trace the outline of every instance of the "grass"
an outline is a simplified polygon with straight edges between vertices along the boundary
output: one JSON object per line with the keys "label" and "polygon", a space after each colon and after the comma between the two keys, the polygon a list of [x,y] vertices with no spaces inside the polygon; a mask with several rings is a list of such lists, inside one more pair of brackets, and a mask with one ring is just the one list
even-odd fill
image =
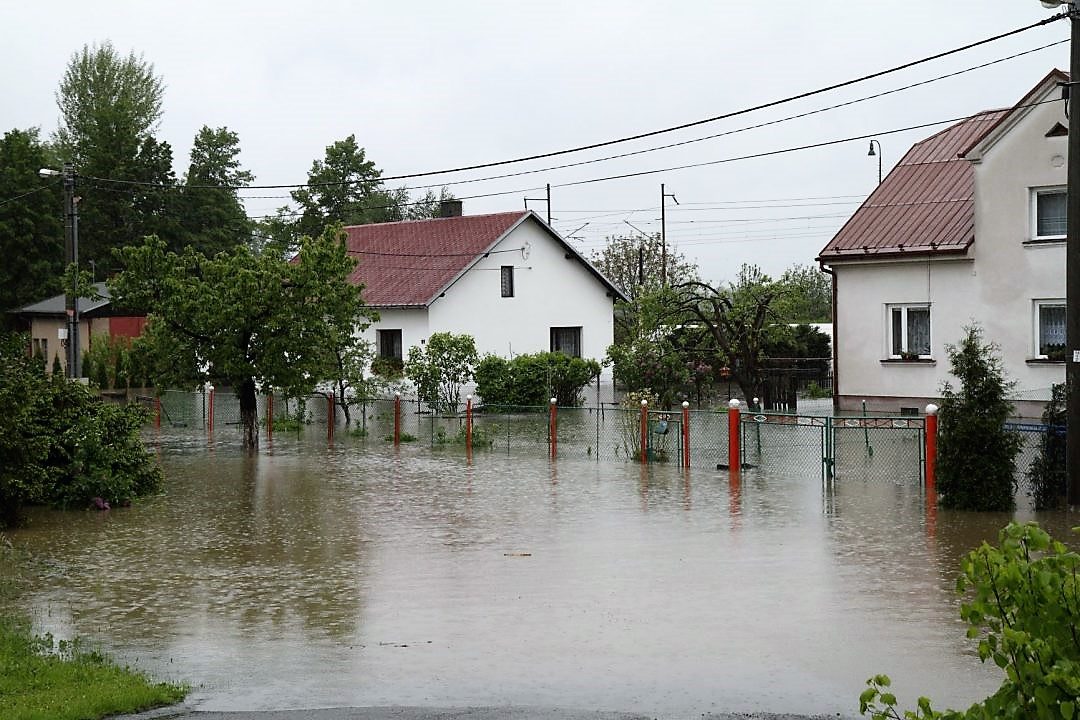
{"label": "grass", "polygon": [[[0,609],[0,718],[7,720],[96,720],[110,715],[136,712],[179,702],[188,692],[187,686],[165,683],[155,683],[142,673],[116,663],[78,640],[71,642],[54,642],[50,636],[33,637],[27,620]],[[6,547],[0,534],[0,557],[0,566],[4,571],[4,580],[0,581],[0,601],[8,599],[14,587],[16,573],[6,572],[16,565],[10,546]]]}

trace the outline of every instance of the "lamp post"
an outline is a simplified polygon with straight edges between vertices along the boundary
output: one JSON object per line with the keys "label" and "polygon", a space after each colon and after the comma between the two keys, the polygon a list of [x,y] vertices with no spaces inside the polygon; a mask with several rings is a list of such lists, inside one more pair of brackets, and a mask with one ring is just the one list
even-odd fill
{"label": "lamp post", "polygon": [[1066,358],[1067,416],[1066,455],[1067,500],[1070,505],[1080,505],[1080,142],[1076,141],[1080,136],[1080,112],[1068,104],[1072,87],[1076,86],[1080,77],[1080,10],[1078,0],[1039,0],[1048,9],[1063,8],[1071,22],[1070,78],[1068,83],[1063,83],[1063,96],[1066,100],[1069,121],[1066,256],[1066,339],[1068,352]]}
{"label": "lamp post", "polygon": [[[871,138],[869,147],[868,156],[877,156],[878,160],[878,180],[880,186],[883,178],[882,171],[882,154],[880,142]],[[877,150],[875,153],[875,143],[877,146]]]}
{"label": "lamp post", "polygon": [[661,187],[661,233],[662,255],[662,262],[661,277],[663,286],[667,286],[667,257],[666,234],[666,198],[671,197],[675,204],[680,205],[674,194],[665,192],[665,186],[662,182]]}
{"label": "lamp post", "polygon": [[39,169],[39,177],[62,177],[64,193],[65,219],[65,252],[67,264],[74,274],[75,278],[68,278],[71,285],[65,288],[65,305],[67,329],[66,374],[68,378],[81,378],[81,360],[79,350],[79,315],[77,291],[78,255],[78,210],[74,192],[75,188],[75,173],[72,165],[65,163],[61,171],[49,168]]}

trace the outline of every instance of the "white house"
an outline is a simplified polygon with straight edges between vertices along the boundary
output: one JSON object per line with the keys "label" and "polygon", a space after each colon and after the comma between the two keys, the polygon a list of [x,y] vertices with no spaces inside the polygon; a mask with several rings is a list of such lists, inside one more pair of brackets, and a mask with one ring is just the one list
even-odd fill
{"label": "white house", "polygon": [[432,333],[447,332],[472,335],[480,355],[490,353],[509,358],[519,354],[556,351],[600,361],[613,340],[613,304],[625,296],[551,227],[530,210],[462,217],[459,203],[444,204],[444,213],[452,216],[433,219],[346,227],[348,249],[360,261],[350,280],[364,285],[363,296],[368,304],[379,311],[381,319],[365,332],[365,338],[374,343],[378,357],[399,361],[407,358],[409,347],[423,344]]}
{"label": "white house", "polygon": [[[1064,381],[1066,184],[1067,126],[1059,83],[1068,80],[1064,73],[1054,70],[1013,108],[979,113],[916,144],[821,252],[818,260],[834,279],[834,392],[838,409],[856,409],[864,399],[870,409],[897,412],[902,408],[919,408],[940,395],[941,384],[952,379],[945,348],[960,341],[966,326],[976,321],[984,330],[985,338],[998,344],[1008,378],[1016,381],[1016,401],[1046,401],[1052,384]],[[1042,402],[1017,402],[1018,413],[1037,417]]]}

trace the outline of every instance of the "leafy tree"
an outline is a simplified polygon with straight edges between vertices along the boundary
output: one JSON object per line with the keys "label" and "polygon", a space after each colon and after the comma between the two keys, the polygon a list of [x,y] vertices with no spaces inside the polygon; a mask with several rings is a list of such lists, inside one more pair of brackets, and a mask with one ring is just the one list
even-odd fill
{"label": "leafy tree", "polygon": [[473,337],[465,334],[458,335],[446,332],[432,334],[424,347],[414,346],[410,348],[404,368],[406,377],[416,385],[419,398],[437,413],[456,412],[460,397],[460,387],[471,380],[478,360],[478,355]]}
{"label": "leafy tree", "polygon": [[996,345],[983,343],[981,327],[974,325],[965,328],[965,334],[959,344],[946,346],[952,373],[961,383],[957,391],[947,381],[942,389],[942,402],[939,414],[937,485],[943,507],[968,510],[1005,511],[1014,508],[1015,458],[1021,448],[1018,433],[1004,429],[1004,424],[1012,414],[1013,406],[1006,396],[1014,384],[1006,381]]}
{"label": "leafy tree", "polygon": [[107,41],[103,45],[85,46],[70,59],[56,95],[61,117],[55,137],[59,160],[73,164],[80,178],[76,189],[80,198],[80,255],[83,260],[94,260],[100,268],[109,268],[111,249],[163,228],[151,221],[168,200],[161,189],[103,182],[92,178],[133,180],[167,185],[173,181],[171,147],[152,139],[161,117],[165,85],[150,63],[133,53],[123,56]]}
{"label": "leafy tree", "polygon": [[699,347],[708,347],[715,355],[719,363],[728,367],[731,379],[735,381],[746,398],[762,397],[763,369],[769,342],[776,334],[787,330],[779,316],[778,305],[784,295],[785,287],[760,271],[757,266],[743,265],[737,281],[725,287],[715,288],[703,282],[688,282],[676,287],[678,310],[692,315],[704,331]]}
{"label": "leafy tree", "polygon": [[984,543],[965,557],[957,584],[957,593],[967,598],[961,605],[961,617],[968,624],[967,638],[979,638],[978,654],[981,661],[991,660],[1006,673],[1001,685],[993,695],[963,711],[934,711],[928,698],[920,697],[915,711],[898,712],[889,676],[877,675],[866,682],[870,686],[860,696],[860,712],[877,720],[982,720],[990,718],[1058,718],[1069,720],[1074,717],[1080,702],[1080,558],[1033,523],[1023,525],[1012,523],[999,533],[999,548]]}
{"label": "leafy tree", "polygon": [[[249,240],[253,227],[238,196],[237,187],[252,183],[255,179],[252,173],[241,168],[238,156],[240,152],[238,135],[224,127],[212,129],[204,125],[196,134],[190,156],[190,165],[183,182],[182,205],[183,243],[208,256],[224,251]],[[182,247],[174,247],[178,252]]]}
{"label": "leafy tree", "polygon": [[109,282],[115,304],[151,314],[141,345],[149,356],[151,377],[157,385],[193,387],[208,381],[233,388],[239,397],[244,446],[253,451],[258,445],[256,388],[280,388],[289,396],[309,394],[326,371],[326,356],[340,335],[338,308],[352,303],[361,291],[346,280],[356,263],[348,255],[338,227],[331,227],[318,239],[303,239],[298,257],[292,263],[274,254],[257,254],[244,245],[208,258],[189,247],[181,255],[168,251],[164,241],[151,236],[142,244],[117,251],[125,270]]}
{"label": "leafy tree", "polygon": [[532,354],[517,355],[511,361],[495,355],[486,355],[477,366],[475,373],[478,394],[488,406],[546,407],[553,396],[558,404],[563,407],[573,407],[582,404],[581,391],[586,385],[600,374],[601,366],[594,360],[572,357],[560,352],[543,352]]}
{"label": "leafy tree", "polygon": [[14,129],[4,134],[0,141],[0,254],[3,258],[0,268],[0,311],[13,309],[58,293],[60,289],[60,277],[65,263],[63,225],[63,203],[59,184],[42,182],[38,175],[39,169],[56,164],[49,149],[40,142],[37,129],[22,130]]}
{"label": "leafy tree", "polygon": [[[662,285],[663,269],[663,250],[660,233],[642,236],[608,236],[604,249],[591,254],[590,261],[629,298],[633,300],[645,293],[653,291]],[[675,252],[669,244],[667,255],[667,277],[669,286],[699,281],[698,268],[681,253]]]}
{"label": "leafy tree", "polygon": [[657,287],[640,293],[627,306],[624,316],[629,322],[620,340],[608,348],[607,357],[613,364],[614,379],[627,391],[654,392],[661,407],[670,408],[681,391],[686,391],[691,381],[691,365],[682,343],[686,340],[685,321],[688,317],[685,308],[681,306],[679,293],[671,288]]}
{"label": "leafy tree", "polygon": [[786,270],[778,281],[788,289],[778,308],[779,314],[791,323],[831,323],[832,299],[832,286],[830,276],[816,267],[805,265],[795,265]]}
{"label": "leafy tree", "polygon": [[49,504],[64,507],[85,507],[94,497],[113,504],[126,504],[136,497],[156,491],[161,485],[161,472],[142,446],[139,429],[147,417],[140,406],[105,405],[81,384],[69,382],[57,373],[51,378],[44,375],[40,364],[27,354],[25,336],[8,333],[0,336],[0,362],[5,370],[0,376],[0,526],[15,524],[25,504]]}
{"label": "leafy tree", "polygon": [[1047,404],[1042,415],[1042,422],[1049,427],[1041,437],[1039,454],[1028,470],[1028,493],[1036,510],[1046,510],[1062,508],[1067,495],[1066,454],[1067,394],[1066,383],[1052,385],[1051,400]]}

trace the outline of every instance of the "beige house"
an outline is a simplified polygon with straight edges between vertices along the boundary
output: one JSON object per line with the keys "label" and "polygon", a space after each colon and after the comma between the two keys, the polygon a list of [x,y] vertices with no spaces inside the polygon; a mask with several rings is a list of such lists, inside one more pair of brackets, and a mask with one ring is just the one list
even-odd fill
{"label": "beige house", "polygon": [[1015,398],[1020,415],[1038,416],[1053,384],[1064,382],[1066,177],[1067,125],[1059,84],[1068,76],[1055,69],[1012,108],[979,113],[916,144],[821,252],[818,261],[834,277],[834,395],[839,410],[858,409],[864,399],[872,410],[897,412],[905,408],[921,408],[940,395],[942,384],[951,379],[945,346],[960,341],[965,327],[977,321],[988,340],[998,344],[1008,377],[1016,382]]}

